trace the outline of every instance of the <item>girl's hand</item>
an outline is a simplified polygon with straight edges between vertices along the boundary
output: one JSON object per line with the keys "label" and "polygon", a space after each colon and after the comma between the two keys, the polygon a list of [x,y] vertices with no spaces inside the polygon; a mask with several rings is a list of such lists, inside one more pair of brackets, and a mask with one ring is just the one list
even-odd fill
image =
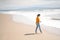
{"label": "girl's hand", "polygon": [[41,21],[40,20],[40,22],[41,22]]}

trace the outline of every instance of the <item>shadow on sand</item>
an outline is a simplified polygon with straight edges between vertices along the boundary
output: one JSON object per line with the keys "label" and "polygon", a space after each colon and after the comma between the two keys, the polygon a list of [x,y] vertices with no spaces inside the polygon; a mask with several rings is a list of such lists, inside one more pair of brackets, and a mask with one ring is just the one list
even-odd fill
{"label": "shadow on sand", "polygon": [[26,35],[35,35],[35,33],[25,33],[27,34],[23,34]]}

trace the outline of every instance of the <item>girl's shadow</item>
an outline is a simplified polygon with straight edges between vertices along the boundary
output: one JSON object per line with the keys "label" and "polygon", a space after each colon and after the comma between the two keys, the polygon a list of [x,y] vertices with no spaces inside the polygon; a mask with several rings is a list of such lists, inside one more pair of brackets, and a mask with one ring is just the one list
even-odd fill
{"label": "girl's shadow", "polygon": [[27,34],[23,34],[26,35],[35,35],[35,33],[25,33]]}

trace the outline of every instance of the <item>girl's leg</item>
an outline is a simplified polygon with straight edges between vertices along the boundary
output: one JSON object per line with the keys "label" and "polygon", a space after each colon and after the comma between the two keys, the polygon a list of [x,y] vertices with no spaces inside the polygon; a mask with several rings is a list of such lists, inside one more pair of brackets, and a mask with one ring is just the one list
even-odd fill
{"label": "girl's leg", "polygon": [[38,25],[37,23],[36,26],[35,33],[37,33]]}
{"label": "girl's leg", "polygon": [[38,27],[39,25],[39,29],[42,34],[42,31],[39,23]]}

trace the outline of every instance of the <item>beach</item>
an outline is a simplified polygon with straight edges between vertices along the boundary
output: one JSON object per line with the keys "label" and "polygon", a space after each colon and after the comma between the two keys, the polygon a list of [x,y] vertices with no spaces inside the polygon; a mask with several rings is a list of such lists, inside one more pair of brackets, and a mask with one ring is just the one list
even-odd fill
{"label": "beach", "polygon": [[22,23],[17,23],[13,21],[12,22],[12,18],[11,14],[0,14],[0,40],[60,40],[60,35],[58,35],[51,33],[47,32],[43,27],[44,26],[41,26],[42,28],[43,33],[38,32],[37,34],[34,33],[35,29],[36,26],[34,25],[30,25]]}

